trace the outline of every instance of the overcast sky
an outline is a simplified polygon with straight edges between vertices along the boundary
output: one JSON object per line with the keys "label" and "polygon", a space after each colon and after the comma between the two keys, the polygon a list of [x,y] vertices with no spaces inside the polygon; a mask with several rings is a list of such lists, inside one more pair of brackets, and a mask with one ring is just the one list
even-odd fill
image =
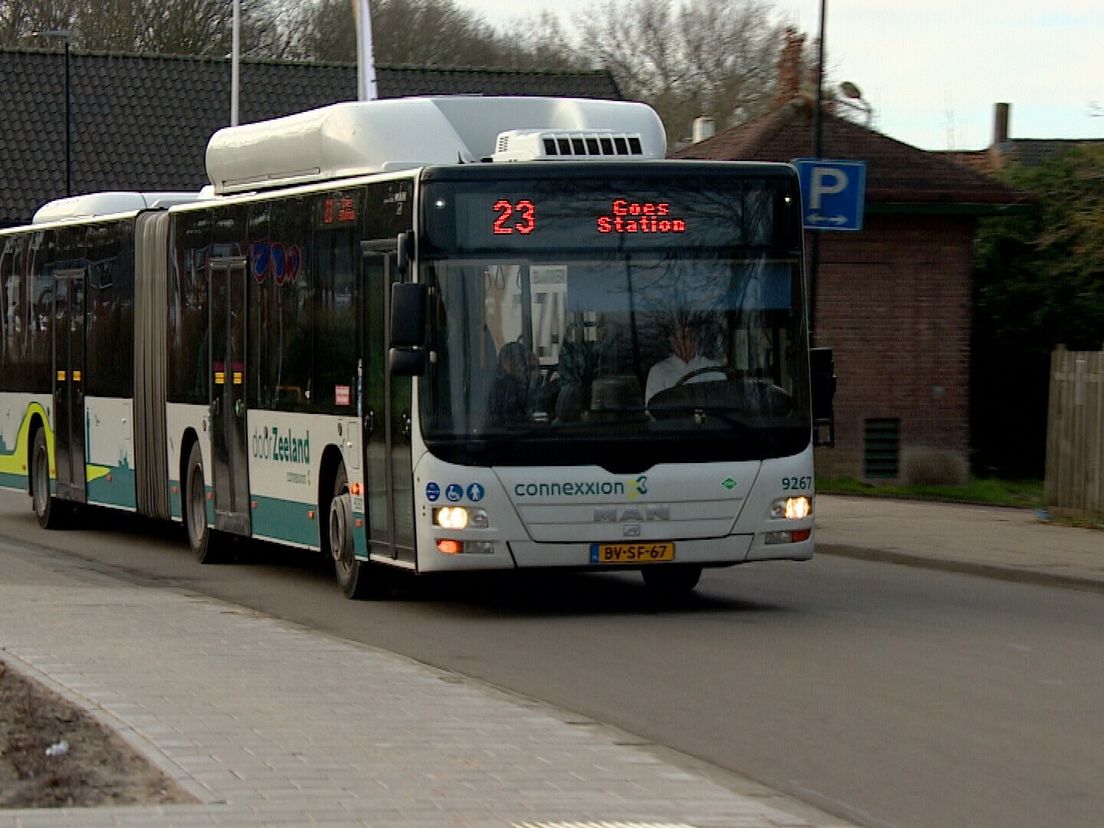
{"label": "overcast sky", "polygon": [[[827,0],[827,64],[831,82],[852,81],[874,108],[874,127],[890,136],[926,149],[980,149],[991,143],[994,103],[1010,102],[1012,138],[1104,138],[1104,0]],[[547,8],[569,19],[601,3],[616,2],[628,12],[635,0],[456,0],[461,5],[477,11],[490,23],[499,24]],[[818,25],[819,0],[773,0],[779,19],[787,19],[815,38]],[[1101,115],[1091,118],[1094,102]]]}

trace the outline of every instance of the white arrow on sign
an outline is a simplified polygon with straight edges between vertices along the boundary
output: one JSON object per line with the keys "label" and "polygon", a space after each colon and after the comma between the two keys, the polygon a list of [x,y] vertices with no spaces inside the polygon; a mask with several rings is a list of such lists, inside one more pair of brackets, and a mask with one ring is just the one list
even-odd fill
{"label": "white arrow on sign", "polygon": [[842,215],[825,216],[819,213],[811,213],[806,218],[806,223],[830,223],[840,225],[847,222],[847,218]]}

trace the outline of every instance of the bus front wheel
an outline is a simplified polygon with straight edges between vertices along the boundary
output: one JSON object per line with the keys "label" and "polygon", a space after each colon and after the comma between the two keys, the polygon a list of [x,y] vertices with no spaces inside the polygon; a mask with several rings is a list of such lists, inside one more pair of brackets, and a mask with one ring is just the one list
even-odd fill
{"label": "bus front wheel", "polygon": [[642,569],[641,573],[646,586],[654,593],[667,597],[673,597],[688,594],[697,586],[702,573],[702,566],[690,564],[676,564]]}
{"label": "bus front wheel", "polygon": [[342,464],[338,469],[334,479],[333,494],[329,504],[326,526],[325,549],[333,558],[337,581],[344,595],[351,599],[361,599],[373,597],[381,597],[385,589],[379,568],[365,561],[355,559],[354,523],[351,494],[349,488],[346,470]]}
{"label": "bus front wheel", "polygon": [[49,453],[44,427],[36,431],[33,444],[31,470],[31,489],[33,510],[41,527],[45,529],[57,529],[63,527],[69,505],[52,496],[50,489]]}

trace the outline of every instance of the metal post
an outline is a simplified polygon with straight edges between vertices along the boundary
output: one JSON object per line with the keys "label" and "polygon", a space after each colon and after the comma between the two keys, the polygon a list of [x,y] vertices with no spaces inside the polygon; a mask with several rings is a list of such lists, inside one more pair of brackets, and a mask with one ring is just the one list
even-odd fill
{"label": "metal post", "polygon": [[234,0],[232,8],[232,47],[231,66],[232,70],[231,85],[231,101],[230,126],[237,126],[239,122],[239,99],[240,77],[240,0]]}
{"label": "metal post", "polygon": [[71,95],[70,72],[70,38],[67,33],[64,38],[64,64],[65,86],[65,191],[67,196],[72,195],[71,174]]}
{"label": "metal post", "polygon": [[[825,53],[825,40],[826,0],[820,0],[818,51],[818,63],[816,77],[815,109],[813,114],[814,144],[813,154],[816,159],[821,159],[823,152],[822,119],[822,96]],[[812,234],[809,267],[809,320],[811,344],[815,344],[816,331],[817,285],[820,251],[820,232],[812,229]]]}
{"label": "metal post", "polygon": [[43,31],[31,31],[31,37],[58,38],[63,39],[64,72],[65,149],[65,190],[66,196],[70,196],[72,192],[71,159],[71,92],[70,69],[70,45],[72,33],[70,29],[56,29]]}

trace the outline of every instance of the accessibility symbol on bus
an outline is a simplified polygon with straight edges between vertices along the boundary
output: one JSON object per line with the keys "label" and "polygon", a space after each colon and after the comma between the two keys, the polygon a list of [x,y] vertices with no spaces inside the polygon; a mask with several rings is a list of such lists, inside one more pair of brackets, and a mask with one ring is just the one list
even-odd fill
{"label": "accessibility symbol on bus", "polygon": [[441,493],[439,485],[435,481],[431,481],[426,484],[425,493],[427,499],[431,502],[436,502],[439,498]]}
{"label": "accessibility symbol on bus", "polygon": [[858,231],[862,229],[865,188],[866,164],[861,161],[843,161],[820,159],[797,159],[792,162],[797,169],[803,205],[803,224],[805,229]]}
{"label": "accessibility symbol on bus", "polygon": [[463,496],[464,491],[462,486],[453,482],[447,486],[445,493],[447,500],[451,502],[458,502]]}
{"label": "accessibility symbol on bus", "polygon": [[484,487],[478,483],[473,483],[468,486],[466,493],[469,500],[473,502],[479,502],[483,497],[485,493]]}

